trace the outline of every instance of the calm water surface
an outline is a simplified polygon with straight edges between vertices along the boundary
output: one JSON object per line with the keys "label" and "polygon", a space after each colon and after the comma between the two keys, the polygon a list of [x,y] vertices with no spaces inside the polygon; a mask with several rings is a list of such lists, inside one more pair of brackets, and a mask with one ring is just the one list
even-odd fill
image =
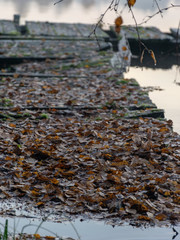
{"label": "calm water surface", "polygon": [[[144,229],[140,228],[134,228],[130,226],[113,227],[109,225],[105,225],[103,222],[91,221],[86,221],[82,222],[78,220],[74,222],[58,223],[47,222],[43,223],[41,227],[38,232],[42,236],[54,236],[53,233],[61,237],[70,237],[74,239],[83,240],[172,240],[175,234],[171,228],[156,227]],[[21,218],[20,219],[16,218],[17,219],[9,219],[9,231],[13,232],[14,229],[16,229],[16,232],[21,232],[23,226],[27,226],[23,231],[27,233],[34,234],[37,228],[40,223],[40,221]],[[4,224],[5,220],[0,218],[0,223]],[[180,234],[174,239],[176,240],[180,240]],[[180,232],[180,227],[176,227],[176,231]]]}
{"label": "calm water surface", "polygon": [[129,72],[125,75],[127,78],[131,78],[131,77],[136,79],[142,87],[147,87],[151,86],[153,87],[157,87],[161,89],[161,91],[157,90],[150,92],[149,95],[152,101],[156,104],[158,108],[166,110],[165,111],[165,118],[173,120],[173,129],[180,134],[180,69],[177,65],[173,65],[171,69],[155,69],[149,68],[131,67]]}

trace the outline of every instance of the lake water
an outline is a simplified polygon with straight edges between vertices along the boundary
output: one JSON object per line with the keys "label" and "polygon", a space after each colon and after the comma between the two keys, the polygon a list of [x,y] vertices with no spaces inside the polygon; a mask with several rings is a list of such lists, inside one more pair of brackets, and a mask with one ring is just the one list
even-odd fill
{"label": "lake water", "polygon": [[[65,237],[70,237],[77,240],[137,240],[172,240],[175,233],[171,227],[165,228],[165,227],[141,228],[135,228],[131,226],[126,225],[119,227],[113,227],[109,225],[105,225],[103,222],[91,221],[87,221],[81,222],[79,219],[74,222],[56,223],[48,222],[44,222],[40,228],[38,232],[41,236],[57,236],[67,238]],[[36,231],[41,221],[35,220],[31,220],[23,218],[10,219],[9,217],[8,222],[9,228],[9,232],[13,232],[16,228],[16,233],[22,231],[22,227],[26,226],[23,232],[34,234]],[[0,224],[4,225],[5,220],[0,217]],[[180,232],[180,227],[175,227],[176,231]],[[176,236],[175,240],[180,240],[180,235]]]}
{"label": "lake water", "polygon": [[125,75],[125,77],[130,78],[135,78],[139,83],[142,87],[150,87],[150,86],[158,88],[162,90],[155,90],[149,93],[149,95],[152,101],[156,104],[158,108],[166,110],[165,111],[165,118],[173,120],[173,129],[180,134],[180,67],[177,66],[179,65],[173,65],[172,68],[168,69],[145,68],[135,67],[131,67],[129,72]]}

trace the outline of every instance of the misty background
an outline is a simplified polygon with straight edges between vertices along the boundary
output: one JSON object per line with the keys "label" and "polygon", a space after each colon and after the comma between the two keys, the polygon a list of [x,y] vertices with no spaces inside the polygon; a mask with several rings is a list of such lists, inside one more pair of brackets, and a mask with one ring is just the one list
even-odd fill
{"label": "misty background", "polygon": [[[71,22],[96,23],[98,19],[104,12],[108,7],[111,0],[64,0],[60,3],[53,5],[59,0],[0,0],[0,19],[13,19],[14,14],[21,14],[21,24],[25,22],[26,20],[31,21],[40,21],[63,22]],[[157,26],[162,30],[167,31],[171,27],[177,27],[180,20],[180,7],[175,9],[171,9],[163,13],[163,18],[160,16],[155,16],[154,20],[149,21],[149,25]],[[157,12],[158,10],[154,0],[137,0],[133,8],[136,18],[137,22],[140,23],[144,20],[144,18],[153,14]],[[126,25],[130,24],[134,24],[132,17],[127,6],[122,13],[123,20]],[[108,11],[103,21],[108,25],[113,24],[114,20],[117,16],[114,11]],[[169,6],[172,4],[178,4],[180,0],[157,0],[158,4],[161,9]],[[124,8],[124,4],[128,1],[124,0],[120,0],[119,13]]]}
{"label": "misty background", "polygon": [[[28,13],[28,9],[30,9],[32,3],[36,4],[40,11],[44,11],[49,7],[53,7],[54,3],[58,2],[58,0],[27,0],[29,1],[21,0],[1,0],[4,4],[8,2],[12,4],[17,12],[24,16]],[[56,8],[58,8],[58,10],[62,11],[69,7],[75,2],[77,2],[82,5],[85,9],[88,8],[101,4],[106,4],[108,7],[108,3],[112,2],[111,1],[111,0],[63,0],[63,2],[56,4]],[[135,7],[141,9],[145,11],[153,11],[155,7],[155,1],[151,0],[138,0],[135,5]],[[171,3],[176,4],[178,4],[179,0],[173,0],[175,1],[167,0],[159,0],[158,3],[161,8],[165,7],[170,6]],[[121,1],[121,7],[125,2],[127,1]]]}

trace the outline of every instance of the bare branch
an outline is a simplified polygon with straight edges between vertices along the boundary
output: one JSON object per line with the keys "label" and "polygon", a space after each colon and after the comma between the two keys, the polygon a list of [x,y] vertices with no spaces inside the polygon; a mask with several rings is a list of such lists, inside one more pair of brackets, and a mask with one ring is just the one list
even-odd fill
{"label": "bare branch", "polygon": [[159,14],[160,12],[162,19],[163,17],[162,12],[157,1],[158,0],[154,0],[159,11]]}
{"label": "bare branch", "polygon": [[[138,38],[139,45],[140,55],[141,53],[140,62],[142,63],[144,55],[145,50],[149,53],[154,62],[154,64],[155,66],[157,62],[156,61],[155,55],[153,51],[146,46],[141,40],[141,38],[139,32],[138,26],[135,16],[131,7],[129,7],[131,13],[135,23],[135,26]],[[144,48],[142,52],[141,50],[141,44]]]}
{"label": "bare branch", "polygon": [[138,25],[142,25],[142,24],[146,23],[155,16],[159,14],[162,14],[163,12],[168,10],[172,8],[180,7],[180,5],[176,4],[178,5],[171,4],[170,6],[162,9],[159,9],[157,12],[150,16],[146,17],[148,19],[146,20],[145,20],[138,24]]}
{"label": "bare branch", "polygon": [[96,33],[97,27],[99,27],[103,21],[103,19],[106,14],[109,10],[115,10],[113,11],[117,12],[119,4],[120,4],[120,0],[112,0],[108,7],[103,14],[102,13],[98,21],[95,25],[94,29],[93,30],[89,35],[89,38],[93,33],[96,37]]}
{"label": "bare branch", "polygon": [[133,11],[131,7],[129,8],[132,15],[133,19],[135,23],[135,26],[138,38],[139,44],[139,49],[141,54],[141,44],[144,48],[145,49],[150,53],[150,51],[146,45],[141,41],[141,37],[140,36],[137,22]]}
{"label": "bare branch", "polygon": [[53,4],[55,5],[63,1],[64,0],[60,0],[57,2]]}

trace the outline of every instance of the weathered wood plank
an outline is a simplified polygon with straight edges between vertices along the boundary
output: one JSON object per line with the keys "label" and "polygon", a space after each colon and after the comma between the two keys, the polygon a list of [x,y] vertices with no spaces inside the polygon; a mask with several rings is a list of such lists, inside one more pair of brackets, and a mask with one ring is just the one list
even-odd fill
{"label": "weathered wood plank", "polygon": [[[62,111],[62,115],[64,111],[68,111],[72,113],[74,112],[72,111],[96,111],[96,114],[98,109],[102,109],[102,106],[92,106],[76,105],[64,106],[66,105],[63,106],[21,106],[21,107],[16,109],[16,107],[0,107],[0,111],[3,111],[0,114],[0,118],[8,118],[8,116],[16,118],[20,118],[21,116],[18,114],[5,114],[3,113],[4,111],[8,112],[10,111],[14,112],[14,110],[19,112],[28,110],[29,111],[42,111],[51,112],[51,110],[54,114],[54,110],[58,111]],[[142,113],[142,110],[136,111],[130,111],[122,118],[130,119],[142,117],[148,118],[146,117],[159,118],[164,118],[164,111],[163,109],[159,109],[153,108],[155,109],[150,109],[144,110]],[[60,114],[60,113],[61,112],[57,113]],[[127,108],[128,110],[128,105]],[[23,114],[22,117],[24,116]]]}
{"label": "weathered wood plank", "polygon": [[48,74],[44,74],[34,73],[36,74],[30,73],[20,73],[17,72],[13,73],[0,73],[0,77],[16,77],[14,78],[22,77],[39,78],[66,78],[64,77],[68,78],[66,77],[71,78],[90,78],[87,76],[75,75],[71,76],[73,75],[62,75]]}
{"label": "weathered wood plank", "polygon": [[19,35],[20,33],[16,28],[14,22],[9,20],[0,20],[0,34],[7,35],[7,34],[10,35]]}
{"label": "weathered wood plank", "polygon": [[[90,38],[90,37],[89,37],[94,28],[95,27],[91,24],[87,24],[75,23],[76,24],[68,23],[58,23],[40,22],[26,21],[26,25],[27,31],[29,35],[51,36],[67,37],[80,38]],[[109,37],[104,31],[99,28],[97,28],[96,35],[101,38],[107,38]],[[95,37],[93,34],[91,37],[92,38],[96,38]]]}
{"label": "weathered wood plank", "polygon": [[[154,27],[144,27],[140,26],[139,25],[138,30],[141,40],[150,40],[154,39],[163,40],[168,40],[170,41],[174,39],[173,37],[160,31],[158,28]],[[132,26],[124,26],[121,28],[125,31],[127,39],[138,39],[138,35],[136,27]]]}

